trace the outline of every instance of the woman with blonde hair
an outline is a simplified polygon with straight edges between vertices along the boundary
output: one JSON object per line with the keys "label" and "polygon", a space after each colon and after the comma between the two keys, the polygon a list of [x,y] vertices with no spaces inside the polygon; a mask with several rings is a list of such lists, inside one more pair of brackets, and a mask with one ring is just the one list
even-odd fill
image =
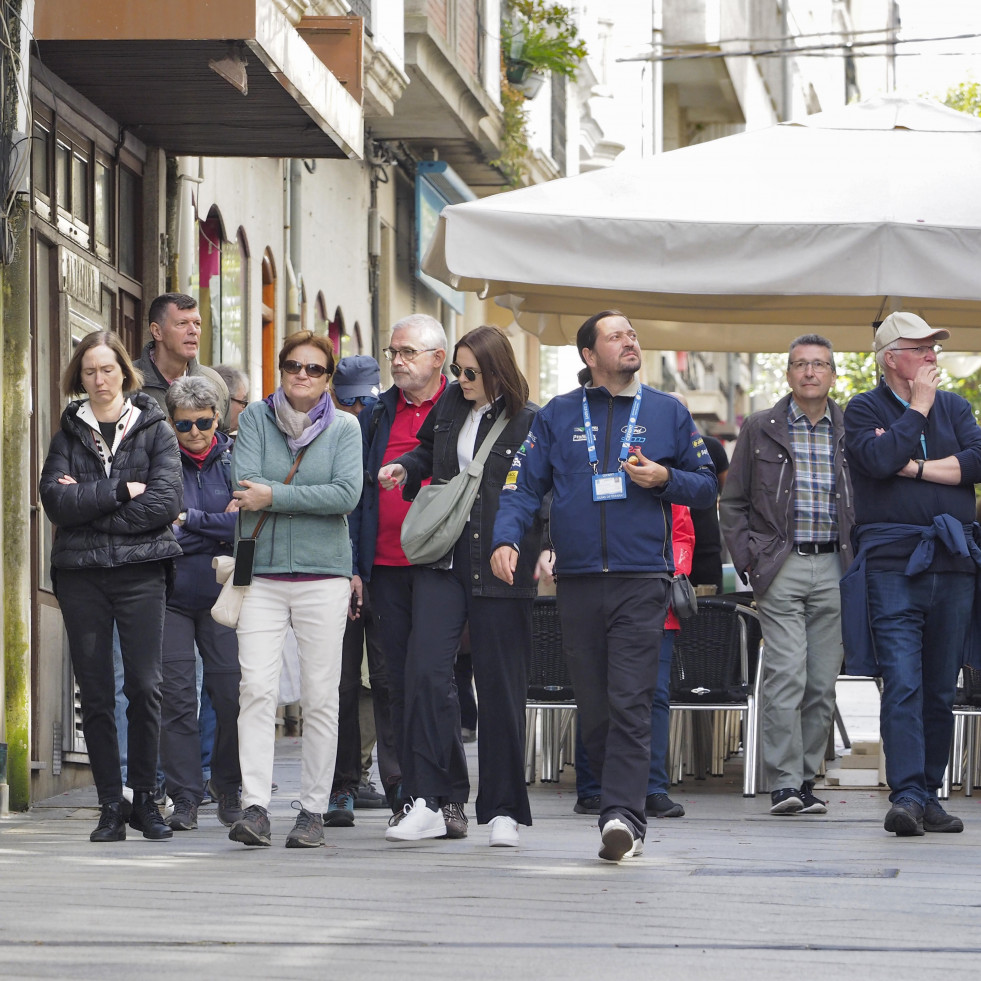
{"label": "woman with blonde hair", "polygon": [[100,819],[90,838],[98,843],[124,840],[127,834],[114,712],[113,625],[118,627],[124,672],[124,691],[128,699],[128,783],[134,794],[129,826],[153,840],[173,836],[153,800],[159,739],[162,641],[166,590],[173,577],[173,560],[182,553],[170,526],[182,508],[182,480],[176,438],[155,400],[138,390],[143,382],[116,333],[99,330],[86,336],[78,345],[61,380],[66,397],[85,396],[68,404],[49,449],[39,483],[42,506],[56,529],[51,557],[53,583],[68,635],[72,665],[81,695],[83,731],[101,809]]}

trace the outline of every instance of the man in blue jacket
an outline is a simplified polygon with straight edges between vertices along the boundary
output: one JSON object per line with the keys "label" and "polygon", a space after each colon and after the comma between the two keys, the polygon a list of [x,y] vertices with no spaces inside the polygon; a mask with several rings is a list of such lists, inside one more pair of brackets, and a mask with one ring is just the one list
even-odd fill
{"label": "man in blue jacket", "polygon": [[645,807],[650,756],[650,715],[673,565],[671,538],[671,503],[705,508],[716,500],[717,483],[710,457],[686,408],[673,397],[637,382],[642,357],[637,337],[628,319],[617,311],[604,311],[588,319],[577,332],[577,347],[586,367],[579,375],[584,387],[554,398],[539,414],[508,475],[495,524],[492,568],[496,576],[510,583],[517,564],[518,543],[551,489],[550,531],[556,558],[557,599],[564,647],[577,700],[582,735],[591,766],[601,785],[601,858],[612,862],[640,854],[646,829]]}
{"label": "man in blue jacket", "polygon": [[[963,831],[962,820],[946,813],[936,797],[949,756],[957,675],[965,659],[980,553],[974,539],[975,502],[974,483],[981,479],[981,432],[965,398],[938,389],[937,341],[948,338],[949,331],[934,329],[914,313],[896,312],[885,319],[876,332],[874,346],[883,377],[876,389],[853,398],[844,413],[845,435],[855,497],[855,538],[859,551],[847,576],[842,581],[843,636],[847,672],[882,675],[883,683],[880,723],[892,806],[884,819],[885,830],[900,836]],[[870,640],[872,657],[859,661]]]}

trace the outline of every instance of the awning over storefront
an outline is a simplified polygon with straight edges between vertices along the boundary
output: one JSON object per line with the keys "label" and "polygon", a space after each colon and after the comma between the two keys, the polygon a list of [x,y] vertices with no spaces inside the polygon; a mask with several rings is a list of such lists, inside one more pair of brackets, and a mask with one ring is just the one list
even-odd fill
{"label": "awning over storefront", "polygon": [[[145,142],[173,153],[186,155],[361,158],[363,143],[362,108],[271,0],[167,0],[36,0],[35,27],[38,57],[46,67]],[[360,34],[351,41],[360,44]]]}

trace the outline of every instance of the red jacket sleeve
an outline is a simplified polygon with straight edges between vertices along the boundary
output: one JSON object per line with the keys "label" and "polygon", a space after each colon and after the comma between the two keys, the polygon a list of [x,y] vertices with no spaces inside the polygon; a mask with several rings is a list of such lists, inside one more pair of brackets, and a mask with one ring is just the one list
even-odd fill
{"label": "red jacket sleeve", "polygon": [[[672,536],[673,554],[676,573],[691,574],[695,538],[693,524],[688,507],[672,503]],[[680,630],[680,623],[670,607],[665,622],[665,630]]]}

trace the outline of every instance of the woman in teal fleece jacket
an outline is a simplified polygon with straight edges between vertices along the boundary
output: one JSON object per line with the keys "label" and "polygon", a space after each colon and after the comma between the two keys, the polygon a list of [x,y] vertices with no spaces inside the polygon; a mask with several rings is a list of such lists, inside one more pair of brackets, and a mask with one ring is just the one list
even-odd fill
{"label": "woman in teal fleece jacket", "polygon": [[[327,388],[334,366],[333,348],[327,339],[304,330],[288,337],[279,355],[281,387],[264,401],[251,404],[242,412],[233,457],[233,487],[242,512],[236,548],[252,533],[263,511],[270,514],[256,540],[253,582],[243,604],[238,627],[241,671],[239,730],[243,817],[230,828],[229,837],[248,845],[270,845],[269,808],[278,689],[284,639],[291,625],[299,646],[304,727],[299,816],[286,841],[287,847],[313,847],[323,843],[322,813],[327,810],[336,753],[339,681],[342,643],[350,597],[351,555],[347,516],[359,500],[362,487],[361,435],[355,417],[334,410]],[[285,482],[300,453],[300,463],[290,483]]]}

